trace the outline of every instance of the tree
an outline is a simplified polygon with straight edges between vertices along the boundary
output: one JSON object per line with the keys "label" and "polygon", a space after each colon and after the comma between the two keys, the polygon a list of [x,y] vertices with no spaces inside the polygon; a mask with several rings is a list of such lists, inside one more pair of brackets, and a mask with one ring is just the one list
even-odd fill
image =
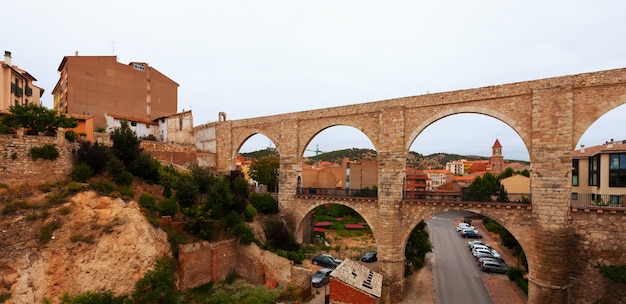
{"label": "tree", "polygon": [[113,155],[123,162],[126,168],[130,168],[134,161],[139,157],[141,150],[139,147],[140,141],[136,136],[135,132],[131,130],[129,125],[127,121],[123,120],[120,127],[115,128],[111,133],[112,149]]}
{"label": "tree", "polygon": [[62,113],[59,113],[55,110],[51,110],[39,105],[32,103],[24,105],[18,105],[10,106],[9,109],[10,114],[2,117],[2,124],[15,128],[25,128],[35,133],[39,132],[54,133],[59,128],[73,128],[79,125],[75,119],[66,116]]}
{"label": "tree", "polygon": [[411,275],[411,269],[417,270],[423,267],[425,261],[425,257],[427,253],[432,251],[432,245],[429,239],[429,235],[426,229],[426,224],[422,219],[412,231],[407,241],[405,248],[405,256],[407,263],[405,263],[405,275]]}
{"label": "tree", "polygon": [[260,158],[255,160],[252,164],[250,168],[250,177],[261,184],[267,185],[269,191],[277,190],[279,170],[280,161],[278,155],[271,155],[269,156]]}
{"label": "tree", "polygon": [[469,201],[492,201],[492,196],[497,196],[496,201],[501,202],[508,202],[507,192],[496,177],[490,173],[486,173],[481,177],[477,177],[468,188],[464,200]]}

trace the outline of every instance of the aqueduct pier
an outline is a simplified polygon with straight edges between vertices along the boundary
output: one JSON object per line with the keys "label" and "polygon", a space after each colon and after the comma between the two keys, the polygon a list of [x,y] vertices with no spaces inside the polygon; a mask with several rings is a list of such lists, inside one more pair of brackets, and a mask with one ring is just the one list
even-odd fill
{"label": "aqueduct pier", "polygon": [[[594,266],[599,263],[616,265],[626,263],[626,215],[624,209],[577,209],[570,206],[572,155],[578,141],[589,126],[604,114],[626,102],[626,69],[617,69],[471,89],[416,96],[352,105],[232,121],[221,120],[196,127],[200,148],[216,153],[218,171],[226,172],[235,168],[237,152],[247,139],[256,134],[263,134],[272,140],[280,154],[279,202],[280,212],[302,240],[303,226],[314,207],[324,203],[337,203],[346,205],[361,213],[372,228],[379,253],[379,263],[394,302],[402,299],[404,290],[403,266],[405,242],[408,234],[419,221],[438,212],[462,209],[484,214],[497,220],[513,234],[524,248],[529,265],[529,303],[571,303],[585,299],[591,302],[605,293],[615,291]],[[431,205],[427,202],[405,202],[402,198],[407,153],[415,138],[432,123],[447,116],[460,113],[482,114],[501,120],[518,133],[528,149],[531,163],[531,186],[532,206],[523,208],[468,205]],[[304,152],[309,142],[324,129],[338,125],[347,125],[360,130],[370,139],[377,151],[378,169],[378,198],[367,201],[347,201],[299,197],[296,192]]]}

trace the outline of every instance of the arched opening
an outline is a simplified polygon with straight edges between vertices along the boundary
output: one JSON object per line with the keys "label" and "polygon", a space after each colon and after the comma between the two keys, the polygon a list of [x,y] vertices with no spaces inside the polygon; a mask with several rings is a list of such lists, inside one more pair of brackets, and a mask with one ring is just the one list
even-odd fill
{"label": "arched opening", "polygon": [[579,140],[572,157],[572,194],[571,199],[572,207],[605,207],[622,208],[626,206],[626,135],[623,130],[623,120],[626,113],[626,105],[622,105],[603,115],[588,128]]}
{"label": "arched opening", "polygon": [[[416,137],[409,150],[408,155],[403,197],[407,199],[421,199],[451,201],[490,201],[530,203],[530,166],[528,150],[520,136],[507,124],[497,119],[483,114],[465,113],[451,115],[438,120],[427,127]],[[474,189],[469,189],[474,180],[487,181],[484,185],[474,185]],[[474,196],[466,196],[468,189],[472,190]]]}
{"label": "arched opening", "polygon": [[[308,260],[315,265],[316,263],[313,257],[321,254],[329,254],[341,260],[348,258],[359,261],[369,252],[376,252],[376,245],[373,229],[363,215],[354,209],[346,205],[340,204],[328,203],[319,205],[309,211],[303,218],[297,230],[297,233],[306,245],[306,253],[305,260]],[[372,256],[369,255],[362,261],[367,264],[371,264],[373,271],[377,271],[376,255]],[[328,267],[330,265],[320,265]]]}
{"label": "arched opening", "polygon": [[249,182],[251,188],[251,192],[258,193],[278,193],[278,183],[280,160],[280,156],[275,144],[265,135],[257,133],[247,139],[241,146],[238,152],[236,166],[237,170],[241,171]]}
{"label": "arched opening", "polygon": [[303,153],[303,161],[300,175],[302,183],[298,193],[309,195],[346,196],[376,197],[378,182],[378,164],[376,160],[376,151],[370,139],[358,129],[348,126],[332,126],[321,131],[311,139]]}

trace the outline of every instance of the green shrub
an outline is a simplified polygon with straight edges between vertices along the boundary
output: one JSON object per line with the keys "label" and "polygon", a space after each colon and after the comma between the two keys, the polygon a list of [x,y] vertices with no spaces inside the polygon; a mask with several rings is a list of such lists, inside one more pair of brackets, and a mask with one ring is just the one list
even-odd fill
{"label": "green shrub", "polygon": [[65,206],[59,209],[59,214],[63,215],[67,215],[71,213],[71,208],[69,206]]}
{"label": "green shrub", "polygon": [[97,181],[89,184],[90,189],[91,189],[100,193],[104,195],[108,195],[109,194],[115,190],[115,186],[111,183],[106,181]]}
{"label": "green shrub", "polygon": [[79,142],[80,147],[75,153],[75,158],[78,163],[83,162],[88,164],[92,169],[95,174],[101,173],[105,170],[108,164],[110,157],[110,153],[109,148],[99,143],[92,143],[88,141]]}
{"label": "green shrub", "polygon": [[176,303],[176,281],[172,267],[175,265],[173,260],[171,258],[163,257],[158,259],[157,259],[155,268],[145,273],[143,277],[136,282],[134,291],[132,297],[134,303]]}
{"label": "green shrub", "polygon": [[61,304],[98,304],[102,303],[111,304],[121,304],[128,303],[127,296],[116,296],[110,291],[102,292],[89,291],[78,294],[72,298],[67,292],[61,296]]}
{"label": "green shrub", "polygon": [[93,172],[92,168],[86,163],[82,162],[77,164],[73,167],[72,171],[71,176],[74,181],[81,182],[85,182],[92,176]]}
{"label": "green shrub", "polygon": [[173,228],[171,227],[162,227],[162,229],[166,232],[168,239],[173,255],[174,259],[178,259],[178,247],[179,245],[188,243],[188,238],[186,234],[180,233]]}
{"label": "green shrub", "polygon": [[174,216],[178,211],[178,206],[176,202],[172,199],[164,198],[159,201],[158,206],[158,210],[160,211],[161,215],[165,215]]}
{"label": "green shrub", "polygon": [[507,271],[507,275],[509,279],[509,280],[514,281],[518,278],[521,277],[523,277],[524,272],[520,268],[514,267],[510,267]]}
{"label": "green shrub", "polygon": [[626,264],[616,265],[601,265],[599,264],[595,267],[598,268],[603,275],[608,279],[614,282],[626,284]]}
{"label": "green shrub", "polygon": [[48,206],[52,206],[60,204],[66,203],[68,198],[72,193],[68,190],[63,189],[65,190],[62,190],[47,196],[46,198],[47,204]]}
{"label": "green shrub", "polygon": [[70,131],[65,132],[65,137],[68,141],[72,142],[76,141],[77,137],[77,135],[74,131],[70,130]]}
{"label": "green shrub", "polygon": [[53,232],[57,229],[60,228],[61,224],[55,221],[52,222],[41,227],[38,236],[39,241],[43,243],[46,243],[50,241],[52,237]]}
{"label": "green shrub", "polygon": [[78,192],[83,190],[84,188],[85,190],[85,185],[80,183],[73,182],[68,185],[68,190],[72,191],[73,192]]}
{"label": "green shrub", "polygon": [[39,159],[39,158],[47,160],[54,160],[58,158],[60,154],[59,153],[59,152],[55,146],[51,144],[46,144],[41,147],[34,147],[29,150],[29,153],[32,159],[35,160]]}
{"label": "green shrub", "polygon": [[132,185],[132,176],[130,172],[126,171],[124,163],[115,157],[114,157],[109,160],[109,173],[113,178],[117,185]]}
{"label": "green shrub", "polygon": [[251,228],[246,225],[245,223],[241,222],[233,227],[232,232],[234,236],[238,239],[240,244],[244,245],[248,245],[256,240],[255,236]]}
{"label": "green shrub", "polygon": [[140,197],[139,202],[140,206],[147,209],[151,210],[155,210],[156,208],[156,201],[154,197],[152,195],[148,194],[142,194]]}
{"label": "green shrub", "polygon": [[247,205],[244,211],[244,215],[246,223],[247,222],[252,222],[257,213],[257,210],[251,205]]}
{"label": "green shrub", "polygon": [[3,207],[2,214],[9,214],[16,213],[18,210],[23,209],[28,209],[33,208],[25,201],[16,201],[8,203]]}
{"label": "green shrub", "polygon": [[123,185],[119,187],[119,191],[122,196],[128,198],[134,198],[134,191],[132,187],[128,185]]}
{"label": "green shrub", "polygon": [[263,194],[255,193],[250,197],[251,204],[255,207],[257,211],[263,214],[277,214],[279,210],[278,207],[278,203],[270,194],[266,193]]}

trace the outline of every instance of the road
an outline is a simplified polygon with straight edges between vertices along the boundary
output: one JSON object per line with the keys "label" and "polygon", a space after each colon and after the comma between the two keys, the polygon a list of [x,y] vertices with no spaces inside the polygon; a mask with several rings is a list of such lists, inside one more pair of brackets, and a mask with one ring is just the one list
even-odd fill
{"label": "road", "polygon": [[481,278],[481,273],[470,254],[466,245],[466,239],[461,239],[453,224],[454,220],[470,213],[460,212],[449,212],[440,214],[433,218],[427,221],[430,236],[433,247],[434,258],[433,275],[436,288],[436,294],[435,299],[436,303],[447,304],[464,303],[479,303],[483,304],[494,303]]}

